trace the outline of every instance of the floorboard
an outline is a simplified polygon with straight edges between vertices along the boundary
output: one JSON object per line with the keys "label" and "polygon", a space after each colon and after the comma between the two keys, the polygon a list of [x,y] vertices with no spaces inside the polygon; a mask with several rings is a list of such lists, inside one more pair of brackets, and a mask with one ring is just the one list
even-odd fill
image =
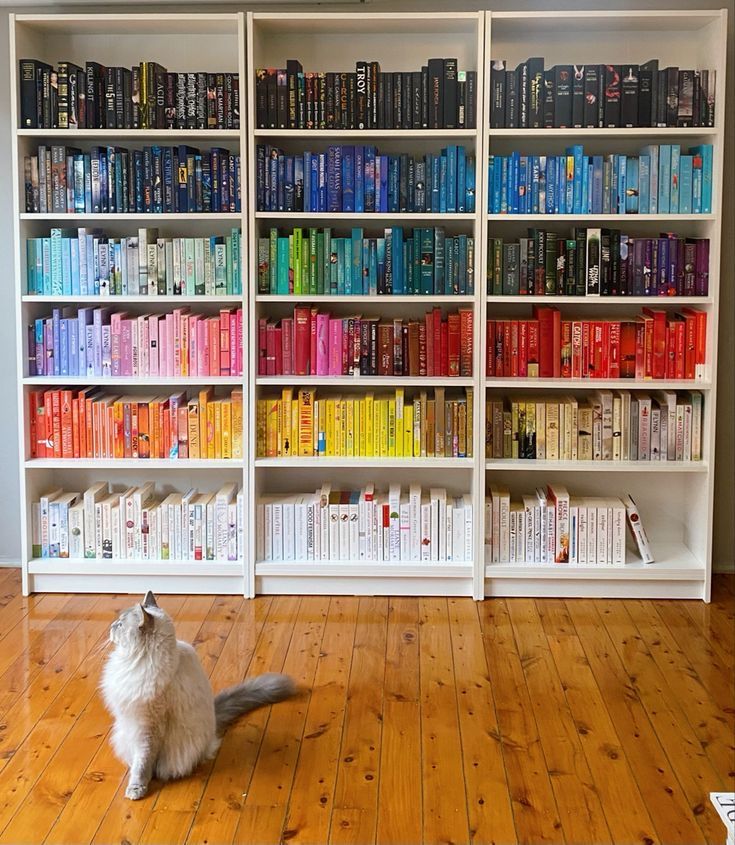
{"label": "floorboard", "polygon": [[493,599],[477,604],[469,599],[354,597],[240,597],[162,596],[160,602],[174,618],[178,636],[194,644],[215,691],[266,671],[287,671],[300,685],[298,698],[250,713],[228,731],[217,756],[182,782],[152,785],[151,795],[137,803],[124,799],[126,772],[109,745],[110,720],[97,691],[112,619],[133,600],[128,596],[56,595],[21,597],[19,573],[0,570],[0,845],[111,845],[216,845],[296,843],[303,845],[411,845],[421,843],[629,843],[673,845],[725,842],[724,828],[707,803],[710,790],[735,790],[735,578],[715,576],[711,605],[692,602]]}

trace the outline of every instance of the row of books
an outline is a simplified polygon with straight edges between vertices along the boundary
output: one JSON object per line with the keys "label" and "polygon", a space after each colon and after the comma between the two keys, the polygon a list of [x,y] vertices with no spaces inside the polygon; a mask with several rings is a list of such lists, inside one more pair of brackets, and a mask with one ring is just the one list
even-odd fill
{"label": "row of books", "polygon": [[260,318],[258,322],[258,375],[279,375],[444,376],[451,377],[472,376],[473,344],[473,310],[469,308],[450,313],[443,319],[441,309],[437,307],[426,313],[423,320],[405,320],[399,317],[389,321],[374,317],[352,316],[346,317],[334,316],[309,306],[296,306],[292,317],[275,320]]}
{"label": "row of books", "polygon": [[31,506],[33,558],[136,560],[219,561],[243,560],[244,534],[243,491],[234,483],[225,484],[215,492],[200,492],[194,487],[183,493],[159,493],[154,482],[118,489],[103,480],[81,492],[65,491],[61,488],[45,493]]}
{"label": "row of books", "polygon": [[443,488],[422,489],[419,484],[411,484],[407,490],[396,484],[390,486],[387,492],[377,492],[372,484],[360,489],[334,491],[327,482],[313,493],[265,496],[258,500],[256,511],[256,561],[277,561],[430,562],[472,561],[473,556],[473,517],[471,495],[452,496]]}
{"label": "row of books", "polygon": [[330,146],[322,153],[308,151],[295,156],[269,145],[256,145],[256,198],[258,211],[313,212],[352,212],[405,213],[410,212],[469,213],[475,211],[475,158],[467,154],[464,146],[450,145],[437,153],[428,153],[419,159],[407,154],[380,154],[376,147],[356,145]]}
{"label": "row of books", "polygon": [[616,229],[575,227],[568,236],[544,229],[528,228],[528,237],[509,242],[497,237],[490,239],[488,261],[488,293],[495,295],[611,296],[707,296],[709,292],[709,269],[710,241],[704,238],[683,238],[671,233],[662,233],[656,238],[631,236]]}
{"label": "row of books", "polygon": [[26,213],[180,213],[239,212],[241,208],[241,169],[240,156],[222,148],[213,148],[207,153],[188,146],[145,146],[141,151],[117,147],[92,147],[88,154],[76,148],[54,145],[48,147],[40,145],[37,155],[24,157],[25,207]]}
{"label": "row of books", "polygon": [[563,320],[557,308],[533,306],[533,319],[487,320],[486,372],[489,377],[645,379],[704,379],[706,370],[707,316],[705,311],[689,307],[682,308],[680,313],[671,314],[659,309],[644,308],[638,317],[620,320]]}
{"label": "row of books", "polygon": [[637,507],[630,497],[573,497],[563,485],[554,484],[542,487],[514,502],[508,488],[493,485],[485,502],[485,552],[488,563],[543,564],[567,564],[571,566],[624,566],[626,561],[626,520],[629,524],[644,563],[653,563],[653,558]]}
{"label": "row of books", "polygon": [[304,72],[301,63],[296,59],[287,60],[285,69],[259,68],[255,70],[256,122],[258,128],[283,129],[400,129],[475,128],[477,124],[477,71],[459,70],[457,58],[429,59],[420,70],[404,72],[382,72],[378,61],[356,61],[354,72]]}
{"label": "row of books", "polygon": [[716,74],[714,69],[688,70],[671,67],[660,69],[658,59],[641,64],[560,64],[545,69],[543,57],[532,57],[511,70],[504,59],[491,61],[490,128],[530,128],[677,127],[714,127]]}
{"label": "row of books", "polygon": [[445,294],[470,295],[474,293],[475,255],[475,241],[472,235],[447,235],[442,227],[404,229],[400,227],[385,228],[383,236],[366,236],[363,227],[352,228],[350,237],[334,236],[330,228],[293,229],[290,234],[283,234],[276,228],[270,229],[269,237],[258,238],[258,290],[259,294],[402,295],[441,295]]}
{"label": "row of books", "polygon": [[88,377],[137,377],[238,376],[243,374],[243,309],[223,309],[215,316],[191,313],[188,308],[175,309],[171,313],[132,315],[109,308],[53,309],[51,318],[37,318],[29,328],[29,376]]}
{"label": "row of books", "polygon": [[32,458],[155,459],[243,459],[243,393],[241,388],[233,389],[229,396],[216,396],[212,387],[205,388],[190,397],[183,391],[168,395],[108,395],[95,386],[79,390],[61,389],[29,392],[30,449]]}
{"label": "row of books", "polygon": [[132,67],[108,67],[94,61],[86,61],[83,67],[71,61],[61,61],[55,66],[33,59],[19,59],[21,128],[64,129],[239,129],[239,77],[237,73],[169,72],[157,62],[143,61]]}
{"label": "row of books", "polygon": [[408,398],[400,387],[390,394],[351,396],[330,395],[317,399],[315,390],[284,388],[280,396],[258,399],[256,405],[256,447],[258,457],[416,457],[473,457],[473,389],[469,386],[459,395],[447,397],[445,388],[417,392],[413,399]]}
{"label": "row of books", "polygon": [[679,144],[645,146],[638,156],[622,155],[584,155],[582,145],[567,147],[563,155],[524,155],[516,151],[507,156],[489,155],[488,209],[491,214],[670,214],[708,214],[712,212],[712,145],[704,144],[691,147],[688,154],[683,154]]}
{"label": "row of books", "polygon": [[701,461],[702,455],[703,395],[699,392],[659,391],[653,394],[635,392],[602,390],[592,392],[584,401],[573,397],[516,397],[489,399],[486,404],[486,457],[493,459],[517,459],[563,461]]}
{"label": "row of books", "polygon": [[234,227],[229,235],[202,237],[160,237],[158,229],[139,228],[137,236],[117,237],[106,235],[101,229],[89,228],[70,229],[52,228],[48,237],[28,238],[26,242],[27,290],[29,295],[56,296],[159,296],[186,295],[217,296],[242,294],[241,251],[241,232]]}

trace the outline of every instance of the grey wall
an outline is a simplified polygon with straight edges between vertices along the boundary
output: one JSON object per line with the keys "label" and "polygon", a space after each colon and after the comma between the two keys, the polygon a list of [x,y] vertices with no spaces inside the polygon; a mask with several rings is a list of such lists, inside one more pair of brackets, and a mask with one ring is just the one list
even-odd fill
{"label": "grey wall", "polygon": [[[735,205],[735,65],[733,53],[735,18],[735,0],[638,0],[634,3],[605,0],[601,2],[578,2],[559,0],[558,7],[566,9],[647,9],[728,8],[728,77],[727,84],[723,245],[722,256],[716,465],[714,529],[714,564],[717,569],[733,568],[735,561]],[[2,74],[6,81],[0,87],[0,113],[3,117],[0,135],[0,251],[0,435],[0,562],[16,563],[20,554],[18,476],[19,472],[18,439],[15,375],[15,346],[11,184],[10,175],[11,161],[8,72]],[[320,9],[335,10],[387,11],[491,8],[495,10],[522,9],[547,9],[553,5],[547,2],[523,2],[508,0],[479,0],[473,3],[462,0],[372,0],[365,5],[343,7],[331,4]],[[17,9],[23,12],[48,11],[121,12],[122,4],[113,5],[71,7],[64,5]],[[228,11],[251,8],[274,9],[268,4],[223,6],[204,2],[185,6],[187,10]],[[8,15],[0,12],[0,68],[8,67]],[[129,4],[126,11],[173,11],[171,6]],[[278,11],[285,11],[289,6],[278,4]],[[309,10],[302,4],[297,7],[299,11]]]}

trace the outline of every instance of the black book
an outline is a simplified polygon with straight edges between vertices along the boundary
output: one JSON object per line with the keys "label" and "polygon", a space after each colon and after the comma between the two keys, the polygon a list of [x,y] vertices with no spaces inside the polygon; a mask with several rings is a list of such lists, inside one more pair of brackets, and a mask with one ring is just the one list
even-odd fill
{"label": "black book", "polygon": [[[76,102],[72,103],[72,94],[70,91],[70,85],[76,86],[77,73],[82,70],[79,66],[71,62],[64,61],[59,63],[58,68],[58,122],[59,128],[66,128],[79,126],[76,119]],[[74,122],[70,122],[70,115],[74,114]],[[73,76],[74,82],[71,82]]]}
{"label": "black book", "polygon": [[[374,128],[373,117],[372,80],[373,69],[372,63],[366,62],[365,74],[366,108],[365,122],[367,128]],[[356,95],[359,97],[359,87]],[[359,80],[356,79],[356,84],[359,84]]]}
{"label": "black book", "polygon": [[526,63],[520,63],[517,67],[515,72],[517,76],[516,84],[518,100],[518,128],[528,128],[528,96],[529,92],[528,79],[528,67]]}
{"label": "black book", "polygon": [[694,111],[694,72],[691,70],[679,70],[678,98],[677,126],[682,127],[690,127],[694,125],[693,121]]}
{"label": "black book", "polygon": [[581,65],[573,65],[572,93],[572,126],[575,128],[580,128],[584,126],[585,89],[585,67]]}
{"label": "black book", "polygon": [[578,296],[586,296],[586,290],[587,270],[586,263],[587,247],[586,249],[587,232],[586,228],[580,227],[574,228],[574,236],[576,243],[576,247],[575,252],[576,256],[575,279],[576,289],[574,293]]}
{"label": "black book", "polygon": [[[177,74],[172,72],[166,74],[165,109],[165,129],[176,129],[177,101]],[[214,102],[215,110],[215,121],[216,119],[216,101]],[[212,73],[212,82],[214,85],[214,76]],[[212,96],[215,96],[213,91]]]}
{"label": "black book", "polygon": [[702,100],[701,75],[700,71],[694,69],[693,74],[693,88],[692,125],[696,127],[701,126],[701,104]]}
{"label": "black book", "polygon": [[[186,73],[176,73],[176,129],[186,129]],[[267,123],[267,102],[266,79],[264,75],[262,86],[263,102],[264,128]]]}
{"label": "black book", "polygon": [[638,65],[622,65],[621,100],[621,127],[636,127],[638,123],[639,76],[639,69]]}
{"label": "black book", "polygon": [[[288,94],[287,73],[285,69],[278,69],[276,72],[276,109],[277,113],[276,126],[280,129],[285,129],[288,125]],[[312,122],[313,120],[313,110],[312,112]]]}
{"label": "black book", "polygon": [[44,70],[43,78],[44,102],[44,117],[45,121],[44,126],[52,128],[58,128],[58,73],[52,66],[49,71]]}
{"label": "black book", "polygon": [[20,91],[20,128],[41,128],[39,119],[40,111],[39,84],[43,63],[35,60],[21,59],[19,63]]}
{"label": "black book", "polygon": [[108,67],[105,72],[105,77],[104,122],[106,128],[111,129],[117,128],[116,123],[115,92],[115,75],[118,68],[112,67]]}
{"label": "black book", "polygon": [[[336,87],[335,100],[335,127],[344,129],[347,128],[347,122],[348,118],[347,111],[347,81],[348,73],[342,72],[335,75],[335,83]],[[299,121],[301,121],[301,115],[299,111]],[[303,80],[303,75],[301,75],[299,80]]]}
{"label": "black book", "polygon": [[544,71],[544,92],[543,115],[543,128],[554,128],[555,116],[555,74],[554,69],[549,69]]}
{"label": "black book", "polygon": [[384,104],[383,108],[384,120],[384,129],[395,129],[394,119],[393,98],[393,73],[387,72],[382,74],[384,89]]}
{"label": "black book", "polygon": [[401,106],[403,96],[402,92],[403,84],[403,76],[401,72],[392,72],[392,85],[393,97],[392,102],[393,128],[398,129],[403,129]]}
{"label": "black book", "polygon": [[380,66],[377,61],[373,61],[369,66],[369,81],[368,100],[370,108],[369,116],[372,128],[380,128],[378,119],[379,86],[380,70]]}
{"label": "black book", "polygon": [[429,59],[427,67],[428,69],[429,93],[428,128],[433,129],[443,128],[443,105],[444,99],[443,95],[444,81],[444,59]]}
{"label": "black book", "polygon": [[[208,82],[208,76],[206,72],[197,72],[197,98],[196,113],[197,129],[206,129],[208,125],[208,102],[207,98]],[[164,87],[163,120],[163,124],[165,127],[166,117],[166,91]],[[166,85],[168,74],[164,74],[164,85]],[[216,124],[216,112],[215,110],[215,126]],[[230,110],[226,108],[225,111]]]}
{"label": "black book", "polygon": [[288,128],[297,128],[297,108],[298,86],[298,75],[303,72],[302,64],[297,60],[293,59],[288,59],[286,63],[287,83],[288,109]]}
{"label": "black book", "polygon": [[103,118],[104,98],[103,82],[104,76],[104,70],[103,66],[95,62],[87,62],[85,66],[86,86],[86,94],[87,128],[104,128]]}
{"label": "black book", "polygon": [[656,118],[655,127],[665,127],[667,118],[667,70],[659,70],[657,74],[656,87]]}
{"label": "black book", "polygon": [[506,128],[505,117],[506,87],[506,62],[502,60],[494,60],[491,64],[491,81],[490,102],[491,106],[490,117],[490,128]]}
{"label": "black book", "polygon": [[356,114],[356,124],[358,129],[365,129],[368,127],[367,120],[367,113],[368,109],[367,98],[367,92],[368,88],[367,79],[367,62],[363,61],[356,61],[356,102],[355,106]]}
{"label": "black book", "polygon": [[656,125],[656,114],[658,66],[658,60],[652,60],[639,67],[639,96],[638,125],[643,127]]}
{"label": "black book", "polygon": [[429,85],[428,66],[422,66],[421,71],[422,121],[422,128],[428,128],[429,124]]}
{"label": "black book", "polygon": [[[256,122],[257,128],[268,128],[268,70],[260,68],[256,70],[256,82],[255,86],[256,104]],[[177,99],[177,112],[178,110],[178,97]]]}
{"label": "black book", "polygon": [[155,123],[156,128],[161,128],[165,127],[165,98],[167,69],[157,64],[155,67]]}
{"label": "black book", "polygon": [[385,113],[385,80],[386,74],[379,72],[377,82],[377,119],[376,128],[382,129],[386,128]]}
{"label": "black book", "polygon": [[[219,124],[219,119],[217,111],[217,78],[215,73],[207,73],[207,90],[206,94],[207,102],[207,128],[225,128]],[[167,102],[166,107],[167,111],[166,115],[167,127],[170,120],[173,120],[172,129],[175,125],[176,99],[176,81],[175,74],[167,74]],[[170,104],[170,98],[173,109],[173,115],[169,114]],[[169,95],[169,77],[171,77],[171,95]]]}
{"label": "black book", "polygon": [[477,71],[467,71],[466,119],[466,128],[477,128]]}
{"label": "black book", "polygon": [[356,73],[349,73],[347,76],[347,105],[348,127],[352,129],[356,127],[356,113],[355,109],[356,97]]}
{"label": "black book", "polygon": [[590,128],[598,128],[598,107],[597,103],[599,82],[598,83],[599,71],[599,66],[594,64],[587,64],[584,70],[584,102],[583,127]]}
{"label": "black book", "polygon": [[[335,128],[335,73],[327,72],[325,79],[325,118],[326,128],[331,129]],[[296,121],[296,103],[294,94],[294,124]],[[289,120],[292,118],[289,115]]]}
{"label": "black book", "polygon": [[603,296],[610,296],[612,284],[611,279],[612,264],[611,257],[611,236],[610,229],[601,229],[600,248],[600,283],[599,293]]}
{"label": "black book", "polygon": [[125,122],[125,111],[124,72],[126,69],[122,67],[114,67],[114,74],[115,100],[115,114],[116,128],[120,129],[129,128]]}
{"label": "black book", "polygon": [[[266,109],[267,117],[267,128],[275,129],[277,126],[278,115],[277,94],[277,85],[276,70],[270,68],[266,73],[266,99],[267,105]],[[301,124],[299,128],[305,128]]]}
{"label": "black book", "polygon": [[443,128],[452,129],[457,128],[457,82],[458,60],[455,58],[444,59],[443,115]]}
{"label": "black book", "polygon": [[553,68],[554,76],[555,95],[554,114],[554,127],[559,128],[568,128],[572,126],[572,85],[573,69],[571,65],[557,65]]}
{"label": "black book", "polygon": [[402,72],[402,90],[401,113],[402,126],[406,129],[412,129],[412,76],[411,72]]}
{"label": "black book", "polygon": [[85,87],[84,80],[84,71],[80,68],[78,68],[69,75],[69,126],[73,128],[85,128],[85,106],[84,91]]}
{"label": "black book", "polygon": [[621,245],[620,230],[611,229],[611,252],[610,295],[615,296],[620,295],[621,291],[621,272],[620,251]]}
{"label": "black book", "polygon": [[544,73],[544,61],[543,57],[532,57],[527,60],[527,85],[528,119],[527,126],[530,128],[543,128],[543,105],[544,87],[543,83]]}
{"label": "black book", "polygon": [[598,90],[597,103],[598,111],[597,126],[601,128],[605,126],[605,109],[606,93],[605,89],[606,69],[606,65],[598,65]]}
{"label": "black book", "polygon": [[519,124],[518,119],[518,112],[519,108],[517,84],[518,84],[518,75],[516,71],[512,70],[506,70],[505,75],[505,128],[518,128]]}
{"label": "black book", "polygon": [[416,71],[411,73],[411,129],[422,129],[422,98],[421,71]]}
{"label": "black book", "polygon": [[666,79],[666,125],[672,127],[677,125],[678,113],[679,83],[679,71],[678,67],[669,67],[665,69]]}
{"label": "black book", "polygon": [[604,83],[605,98],[604,109],[604,126],[610,128],[619,127],[621,118],[621,67],[616,65],[604,65],[605,78]]}
{"label": "black book", "polygon": [[458,128],[466,128],[466,89],[467,85],[466,80],[466,71],[458,71],[457,98],[457,122]]}

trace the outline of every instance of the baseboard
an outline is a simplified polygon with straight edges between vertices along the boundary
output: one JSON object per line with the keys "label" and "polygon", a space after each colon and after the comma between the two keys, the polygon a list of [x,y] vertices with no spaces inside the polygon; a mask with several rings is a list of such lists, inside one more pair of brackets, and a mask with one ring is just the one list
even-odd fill
{"label": "baseboard", "polygon": [[20,568],[20,563],[16,559],[8,558],[4,558],[0,557],[0,568]]}

